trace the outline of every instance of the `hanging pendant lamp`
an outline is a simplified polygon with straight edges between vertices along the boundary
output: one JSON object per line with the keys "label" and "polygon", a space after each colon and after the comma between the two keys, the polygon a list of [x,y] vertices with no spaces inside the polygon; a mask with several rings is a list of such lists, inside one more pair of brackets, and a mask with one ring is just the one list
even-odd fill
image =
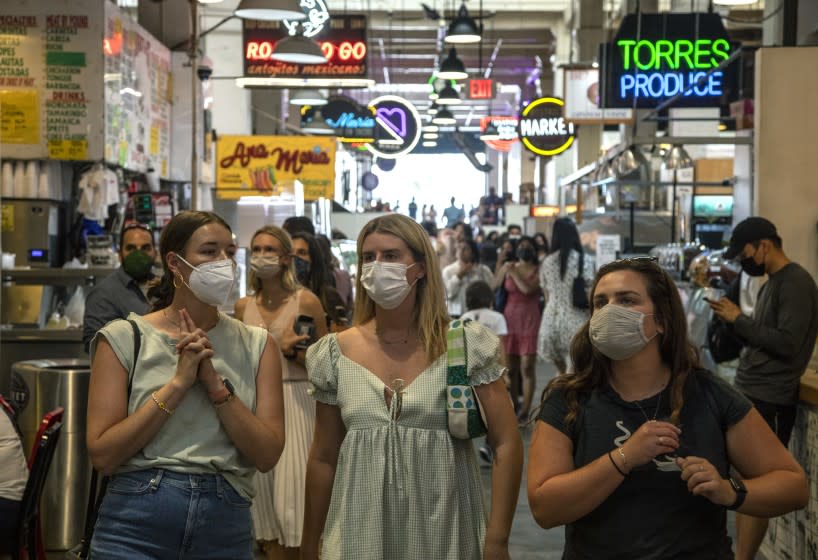
{"label": "hanging pendant lamp", "polygon": [[450,110],[446,108],[441,108],[432,120],[433,124],[445,126],[448,125],[452,125],[456,124],[456,119]]}
{"label": "hanging pendant lamp", "polygon": [[293,105],[303,105],[318,106],[327,104],[327,99],[319,90],[306,88],[307,89],[301,89],[295,90],[290,97],[289,103]]}
{"label": "hanging pendant lamp", "polygon": [[330,135],[335,134],[335,130],[326,123],[322,115],[320,110],[315,110],[312,120],[308,123],[302,125],[301,130],[310,134],[317,135]]}
{"label": "hanging pendant lamp", "polygon": [[295,35],[291,35],[277,42],[274,47],[270,58],[280,61],[295,64],[326,64],[328,61],[321,48],[318,43],[301,35],[300,32]]}
{"label": "hanging pendant lamp", "polygon": [[456,16],[449,25],[446,36],[443,40],[447,43],[455,43],[462,44],[479,42],[481,39],[481,32],[475,20],[470,16],[464,2],[461,6]]}
{"label": "hanging pendant lamp", "polygon": [[618,177],[623,177],[632,173],[642,167],[646,167],[648,164],[646,159],[639,148],[635,145],[631,145],[616,158],[616,172]]}
{"label": "hanging pendant lamp", "polygon": [[436,74],[436,77],[448,80],[458,80],[468,78],[468,73],[466,72],[464,63],[457,56],[456,50],[453,46],[449,52],[447,58],[442,61],[439,70]]}
{"label": "hanging pendant lamp", "polygon": [[453,105],[462,103],[458,93],[451,84],[447,84],[443,89],[438,92],[437,105]]}
{"label": "hanging pendant lamp", "polygon": [[682,145],[673,145],[665,156],[662,164],[664,168],[671,170],[677,169],[675,170],[694,167],[694,162]]}
{"label": "hanging pendant lamp", "polygon": [[500,136],[499,132],[496,126],[491,122],[489,122],[484,131],[480,134],[479,138],[484,141],[491,140],[499,140]]}
{"label": "hanging pendant lamp", "polygon": [[302,9],[298,0],[241,0],[234,13],[238,18],[270,21],[287,20],[303,20],[307,17]]}

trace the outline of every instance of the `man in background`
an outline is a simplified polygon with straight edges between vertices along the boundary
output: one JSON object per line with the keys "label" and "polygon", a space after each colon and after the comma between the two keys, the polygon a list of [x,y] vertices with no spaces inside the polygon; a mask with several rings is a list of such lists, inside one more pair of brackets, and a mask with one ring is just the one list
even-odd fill
{"label": "man in background", "polygon": [[450,201],[451,205],[444,210],[443,215],[446,220],[446,229],[453,229],[457,223],[464,221],[465,217],[463,210],[455,205],[455,197],[451,197]]}
{"label": "man in background", "polygon": [[148,312],[150,305],[147,298],[148,283],[154,276],[152,271],[156,256],[152,231],[147,226],[140,224],[129,224],[124,227],[120,236],[119,253],[121,266],[94,287],[86,297],[83,324],[83,342],[87,352],[91,340],[100,328],[114,319],[125,318],[132,312],[142,315]]}
{"label": "man in background", "polygon": [[[788,444],[795,420],[800,381],[812,354],[818,330],[818,287],[809,273],[800,265],[791,261],[783,251],[781,239],[772,223],[762,217],[751,217],[741,222],[734,228],[725,259],[740,258],[743,273],[758,277],[767,274],[769,279],[761,288],[751,316],[743,314],[740,307],[725,297],[710,303],[715,315],[732,325],[745,344],[741,352],[735,380],[736,387],[748,397],[785,446]],[[768,527],[768,519],[736,514],[737,537],[736,560],[754,560]]]}

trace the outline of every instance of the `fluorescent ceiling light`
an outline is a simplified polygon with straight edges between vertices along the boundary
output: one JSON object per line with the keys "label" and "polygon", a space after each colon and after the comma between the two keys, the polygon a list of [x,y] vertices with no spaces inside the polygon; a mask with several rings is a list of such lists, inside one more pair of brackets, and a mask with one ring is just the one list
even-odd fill
{"label": "fluorescent ceiling light", "polygon": [[425,132],[438,132],[440,128],[436,125],[432,124],[433,125],[426,125],[422,127],[422,131]]}
{"label": "fluorescent ceiling light", "polygon": [[439,138],[439,134],[436,132],[429,132],[423,134],[423,139],[426,140],[435,140]]}
{"label": "fluorescent ceiling light", "polygon": [[287,20],[305,20],[307,16],[301,8],[299,0],[241,0],[234,13],[238,18],[270,21]]}
{"label": "fluorescent ceiling light", "polygon": [[422,142],[422,144],[423,147],[435,147],[437,146],[437,142],[435,141],[426,141]]}

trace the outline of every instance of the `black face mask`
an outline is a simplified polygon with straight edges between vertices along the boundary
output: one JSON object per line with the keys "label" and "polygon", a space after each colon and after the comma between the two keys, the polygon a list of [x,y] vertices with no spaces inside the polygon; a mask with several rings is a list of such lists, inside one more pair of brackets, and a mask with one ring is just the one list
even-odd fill
{"label": "black face mask", "polygon": [[740,260],[740,263],[743,271],[748,275],[757,277],[765,274],[766,270],[763,262],[759,264],[754,260],[755,254],[759,250],[757,249],[753,256],[747,257]]}
{"label": "black face mask", "polygon": [[295,267],[296,277],[299,283],[304,286],[309,286],[309,276],[311,264],[310,262],[298,256],[294,256],[294,261]]}

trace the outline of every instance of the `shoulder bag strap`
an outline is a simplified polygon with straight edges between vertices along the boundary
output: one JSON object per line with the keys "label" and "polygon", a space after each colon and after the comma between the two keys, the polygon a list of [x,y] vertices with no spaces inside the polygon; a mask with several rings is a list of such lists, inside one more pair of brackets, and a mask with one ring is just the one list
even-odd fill
{"label": "shoulder bag strap", "polygon": [[[78,554],[78,558],[82,560],[88,558],[90,545],[97,516],[103,498],[106,492],[109,480],[108,476],[102,477],[99,483],[99,489],[97,489],[97,480],[100,474],[93,468],[90,482],[89,497],[86,514],[85,524],[83,536]],[[128,319],[133,331],[134,349],[132,364],[129,373],[127,389],[127,401],[129,404],[136,367],[141,347],[141,333],[135,321]]]}

